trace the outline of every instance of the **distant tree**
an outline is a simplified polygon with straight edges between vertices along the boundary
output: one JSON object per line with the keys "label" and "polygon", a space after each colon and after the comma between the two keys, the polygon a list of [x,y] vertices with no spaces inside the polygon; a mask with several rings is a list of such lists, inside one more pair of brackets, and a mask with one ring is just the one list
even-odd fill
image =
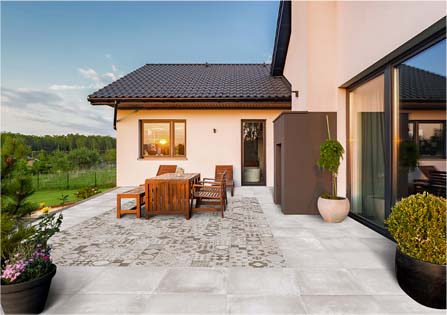
{"label": "distant tree", "polygon": [[99,153],[97,151],[86,149],[88,148],[79,148],[81,149],[77,149],[70,151],[67,157],[69,162],[70,163],[77,168],[82,169],[93,167],[99,163],[100,159]]}
{"label": "distant tree", "polygon": [[116,149],[108,149],[110,150],[106,150],[102,158],[104,163],[112,164],[116,163]]}
{"label": "distant tree", "polygon": [[54,151],[49,157],[49,163],[51,166],[51,171],[56,172],[60,171],[63,172],[70,170],[70,163],[68,159],[68,154],[64,152],[60,151]]}

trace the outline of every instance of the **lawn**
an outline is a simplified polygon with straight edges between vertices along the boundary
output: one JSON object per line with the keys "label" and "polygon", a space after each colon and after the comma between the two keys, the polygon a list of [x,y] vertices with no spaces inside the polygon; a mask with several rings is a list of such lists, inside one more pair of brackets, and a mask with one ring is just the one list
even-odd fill
{"label": "lawn", "polygon": [[[37,191],[29,197],[29,201],[37,204],[38,206],[42,202],[44,202],[46,206],[57,206],[61,204],[61,195],[68,195],[66,202],[77,201],[81,200],[76,198],[75,193],[80,189],[69,189],[67,190],[45,190]],[[99,191],[103,192],[111,188],[104,188]]]}
{"label": "lawn", "polygon": [[116,184],[116,168],[112,167],[102,168],[85,170],[81,170],[48,174],[39,174],[33,176],[33,186],[35,190],[40,191],[44,190],[47,191],[53,190],[57,191],[62,190],[71,190],[94,186],[99,187],[114,187]]}
{"label": "lawn", "polygon": [[64,195],[68,195],[68,199],[65,201],[67,202],[79,200],[75,197],[75,193],[79,190],[75,189],[70,189],[72,190],[47,190],[37,191],[32,195],[28,198],[29,201],[34,203],[39,204],[43,202],[48,206],[55,206],[60,204],[61,202],[60,198],[61,198],[62,193]]}

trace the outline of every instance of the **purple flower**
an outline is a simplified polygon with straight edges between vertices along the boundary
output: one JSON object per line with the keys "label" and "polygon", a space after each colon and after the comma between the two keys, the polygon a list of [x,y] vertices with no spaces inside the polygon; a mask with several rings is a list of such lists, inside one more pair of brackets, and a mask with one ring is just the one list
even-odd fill
{"label": "purple flower", "polygon": [[6,265],[5,269],[2,271],[1,278],[6,280],[11,283],[12,283],[20,277],[22,273],[26,270],[27,264],[24,260],[19,260],[14,264],[10,264]]}

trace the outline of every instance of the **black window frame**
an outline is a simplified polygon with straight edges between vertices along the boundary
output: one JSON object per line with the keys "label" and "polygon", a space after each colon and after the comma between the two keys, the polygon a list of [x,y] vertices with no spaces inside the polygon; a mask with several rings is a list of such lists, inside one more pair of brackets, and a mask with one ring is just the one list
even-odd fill
{"label": "black window frame", "polygon": [[[420,119],[416,120],[409,120],[408,122],[409,124],[413,124],[413,128],[414,132],[418,132],[419,128],[418,129],[419,124],[441,124],[444,126],[443,127],[442,133],[444,145],[446,142],[446,127],[447,121],[445,120],[423,120]],[[426,155],[421,155],[420,159],[427,160],[442,160],[446,159],[445,150],[443,155],[428,156]],[[415,134],[413,140],[418,148],[419,151],[419,138],[417,134]]]}
{"label": "black window frame", "polygon": [[[396,126],[395,107],[398,101],[394,98],[397,80],[395,78],[397,66],[407,60],[441,41],[446,39],[446,17],[444,17],[431,26],[402,45],[339,87],[346,89],[346,138],[349,139],[350,135],[350,119],[349,115],[350,109],[349,94],[356,88],[382,74],[384,75],[384,84],[385,140],[385,161],[391,161],[385,164],[385,219],[390,215],[392,205],[396,202],[397,176],[397,143],[393,142],[393,138]],[[386,228],[378,225],[372,221],[350,211],[349,216],[354,219],[390,239],[394,240]],[[350,144],[347,140],[346,154],[347,160],[347,197],[351,198],[351,177]]]}

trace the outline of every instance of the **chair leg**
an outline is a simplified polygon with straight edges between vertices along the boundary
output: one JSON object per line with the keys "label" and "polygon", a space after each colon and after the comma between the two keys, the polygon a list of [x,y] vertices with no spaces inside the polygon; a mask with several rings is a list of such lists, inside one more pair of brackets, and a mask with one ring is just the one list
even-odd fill
{"label": "chair leg", "polygon": [[221,209],[221,218],[224,218],[225,204],[225,202],[223,198],[222,197],[220,201]]}
{"label": "chair leg", "polygon": [[231,195],[233,198],[234,194],[234,188],[232,185],[231,190]]}

